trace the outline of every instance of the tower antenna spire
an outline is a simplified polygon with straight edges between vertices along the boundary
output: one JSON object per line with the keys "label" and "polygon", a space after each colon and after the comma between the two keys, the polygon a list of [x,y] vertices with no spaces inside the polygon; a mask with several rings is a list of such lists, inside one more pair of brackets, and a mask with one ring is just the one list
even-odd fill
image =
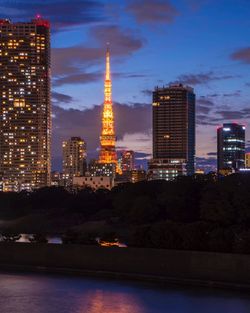
{"label": "tower antenna spire", "polygon": [[110,80],[110,46],[109,42],[107,42],[106,47],[106,69],[105,80]]}

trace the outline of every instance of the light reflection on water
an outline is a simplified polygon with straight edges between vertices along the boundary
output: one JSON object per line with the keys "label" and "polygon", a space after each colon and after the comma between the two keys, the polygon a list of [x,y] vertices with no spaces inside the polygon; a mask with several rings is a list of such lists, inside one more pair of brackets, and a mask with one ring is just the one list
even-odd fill
{"label": "light reflection on water", "polygon": [[0,274],[0,313],[250,313],[250,296],[238,293],[204,289],[178,288],[161,289],[151,286],[147,286],[125,282],[98,280],[84,278],[66,277],[47,275],[25,274]]}
{"label": "light reflection on water", "polygon": [[[86,298],[86,295],[80,305],[80,309],[76,313],[86,313],[84,312],[93,313],[100,313],[98,312],[107,313],[143,313],[142,305],[137,297],[135,296],[118,292],[104,292],[101,290],[97,290],[97,291],[88,295]],[[86,308],[86,303],[88,304]]]}

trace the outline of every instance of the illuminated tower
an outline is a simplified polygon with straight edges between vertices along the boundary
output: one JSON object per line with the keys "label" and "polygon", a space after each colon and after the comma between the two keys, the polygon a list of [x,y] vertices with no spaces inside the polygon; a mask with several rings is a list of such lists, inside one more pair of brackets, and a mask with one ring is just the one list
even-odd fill
{"label": "illuminated tower", "polygon": [[19,191],[24,189],[29,190],[50,185],[50,178],[51,114],[50,91],[50,23],[38,16],[30,22],[21,22],[13,23],[9,20],[0,19],[0,174],[2,177],[4,185],[4,191]]}
{"label": "illuminated tower", "polygon": [[112,100],[112,88],[110,72],[110,56],[109,47],[107,47],[106,56],[106,70],[104,88],[104,103],[102,117],[102,129],[100,139],[101,148],[99,158],[99,163],[104,164],[102,163],[108,164],[112,163],[117,165],[117,157],[115,147],[115,143],[116,139],[115,137],[114,122],[114,118]]}

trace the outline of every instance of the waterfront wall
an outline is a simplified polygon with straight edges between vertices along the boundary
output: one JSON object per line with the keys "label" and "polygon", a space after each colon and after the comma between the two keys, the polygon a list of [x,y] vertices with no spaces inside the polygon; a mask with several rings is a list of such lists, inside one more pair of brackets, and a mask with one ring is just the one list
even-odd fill
{"label": "waterfront wall", "polygon": [[70,273],[73,272],[81,274],[90,273],[97,275],[108,274],[112,277],[117,277],[121,276],[136,279],[167,281],[194,281],[211,285],[218,283],[239,286],[243,284],[250,285],[250,255],[225,254],[219,253],[187,251],[181,251],[157,249],[131,248],[110,248],[69,244],[68,245],[44,244],[6,243],[0,243],[0,269],[23,269],[40,270]]}

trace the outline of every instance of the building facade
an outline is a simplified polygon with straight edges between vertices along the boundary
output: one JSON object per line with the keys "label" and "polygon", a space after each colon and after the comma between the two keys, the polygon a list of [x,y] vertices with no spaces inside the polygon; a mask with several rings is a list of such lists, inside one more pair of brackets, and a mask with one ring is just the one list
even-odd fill
{"label": "building facade", "polygon": [[95,190],[100,189],[106,189],[111,190],[114,186],[114,177],[102,176],[92,177],[94,176],[86,176],[84,177],[74,177],[73,180],[73,187],[79,189],[89,187]]}
{"label": "building facade", "polygon": [[226,123],[217,129],[217,169],[220,174],[224,174],[232,172],[237,171],[245,167],[245,126],[235,123]]}
{"label": "building facade", "polygon": [[50,25],[48,21],[44,20],[39,17],[29,22],[17,23],[13,23],[9,20],[0,20],[0,138],[0,174],[2,177],[4,191],[11,191],[30,190],[50,185],[51,159],[51,113],[50,90]]}
{"label": "building facade", "polygon": [[136,183],[138,182],[147,180],[147,174],[145,170],[143,169],[133,169],[131,172],[131,181],[132,183]]}
{"label": "building facade", "polygon": [[181,84],[170,84],[169,86],[160,88],[156,87],[153,93],[153,101],[152,105],[153,111],[153,158],[149,163],[149,178],[154,180],[157,179],[161,179],[170,180],[180,175],[194,175],[195,149],[195,95],[192,88]]}
{"label": "building facade", "polygon": [[78,137],[72,137],[68,140],[63,142],[62,146],[63,154],[63,179],[67,182],[67,186],[68,185],[72,184],[73,180],[73,177],[80,176],[84,176],[87,169],[86,162],[86,144],[84,140],[82,138]]}
{"label": "building facade", "polygon": [[134,170],[135,166],[135,158],[134,151],[130,150],[123,152],[121,158],[121,168],[123,173],[126,172]]}
{"label": "building facade", "polygon": [[62,185],[61,183],[62,177],[62,173],[61,173],[57,171],[52,171],[51,174],[51,186],[58,187]]}
{"label": "building facade", "polygon": [[104,176],[110,177],[114,177],[116,172],[116,164],[114,163],[99,163],[98,161],[94,160],[93,160],[89,163],[88,168],[88,174],[87,176],[97,177]]}
{"label": "building facade", "polygon": [[245,166],[246,168],[250,168],[250,153],[249,152],[245,154]]}

